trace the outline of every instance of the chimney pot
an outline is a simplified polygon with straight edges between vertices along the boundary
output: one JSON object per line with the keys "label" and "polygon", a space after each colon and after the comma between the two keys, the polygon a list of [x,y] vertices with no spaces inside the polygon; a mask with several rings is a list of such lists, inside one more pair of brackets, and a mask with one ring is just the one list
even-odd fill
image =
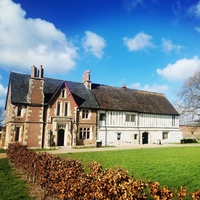
{"label": "chimney pot", "polygon": [[39,78],[43,78],[44,69],[43,68],[41,64],[38,70],[38,76]]}
{"label": "chimney pot", "polygon": [[127,88],[125,83],[124,85],[123,83],[122,88],[126,88],[125,89]]}
{"label": "chimney pot", "polygon": [[31,78],[35,78],[36,77],[36,73],[37,69],[34,65],[31,67]]}

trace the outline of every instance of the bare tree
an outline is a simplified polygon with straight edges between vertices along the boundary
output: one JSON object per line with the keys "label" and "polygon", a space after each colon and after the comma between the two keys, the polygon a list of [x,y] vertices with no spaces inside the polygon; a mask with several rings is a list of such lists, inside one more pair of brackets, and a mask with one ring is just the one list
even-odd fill
{"label": "bare tree", "polygon": [[0,126],[3,125],[4,118],[5,114],[4,115],[4,110],[1,106],[0,108]]}
{"label": "bare tree", "polygon": [[185,81],[180,89],[178,93],[179,99],[179,103],[177,104],[178,108],[177,108],[181,116],[182,120],[186,119],[188,121],[192,122],[196,121],[197,123],[199,120],[199,126],[200,124],[200,82],[200,70],[198,70],[191,76],[187,79]]}

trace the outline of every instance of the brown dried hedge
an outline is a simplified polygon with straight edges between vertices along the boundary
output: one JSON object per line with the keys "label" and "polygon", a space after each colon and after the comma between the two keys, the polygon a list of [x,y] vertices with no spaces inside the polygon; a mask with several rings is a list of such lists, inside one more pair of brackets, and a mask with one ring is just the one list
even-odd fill
{"label": "brown dried hedge", "polygon": [[28,180],[33,182],[41,187],[44,192],[43,199],[50,197],[61,200],[126,200],[141,200],[145,199],[168,200],[177,199],[181,200],[185,199],[186,195],[189,195],[191,199],[195,200],[200,199],[200,191],[187,193],[185,187],[181,187],[179,191],[172,191],[166,187],[162,188],[160,187],[160,183],[148,181],[148,183],[141,181],[135,180],[132,176],[128,176],[128,172],[120,168],[116,169],[117,170],[109,169],[103,170],[100,164],[93,162],[89,165],[89,173],[85,173],[83,168],[80,162],[72,159],[65,159],[46,153],[37,153],[18,143],[9,144],[7,151],[6,152],[10,163],[16,168],[20,169],[26,176]]}

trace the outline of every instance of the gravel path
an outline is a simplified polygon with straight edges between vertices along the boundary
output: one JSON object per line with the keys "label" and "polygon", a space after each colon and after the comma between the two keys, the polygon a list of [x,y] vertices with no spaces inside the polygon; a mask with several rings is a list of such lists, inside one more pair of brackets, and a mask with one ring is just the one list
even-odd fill
{"label": "gravel path", "polygon": [[6,153],[0,153],[0,159],[8,157],[6,155]]}
{"label": "gravel path", "polygon": [[[173,147],[180,147],[195,146],[199,146],[200,148],[200,144],[161,144],[163,145],[154,144],[136,145],[138,144],[134,145],[118,146],[112,147],[108,147],[90,148],[76,148],[76,149],[68,147],[62,147],[58,149],[54,150],[48,150],[45,152],[52,154],[58,154],[82,152],[87,152],[96,151],[94,152],[101,151],[107,151],[116,150],[133,149],[150,148],[156,148]],[[6,153],[0,153],[0,159],[2,158],[6,158]]]}

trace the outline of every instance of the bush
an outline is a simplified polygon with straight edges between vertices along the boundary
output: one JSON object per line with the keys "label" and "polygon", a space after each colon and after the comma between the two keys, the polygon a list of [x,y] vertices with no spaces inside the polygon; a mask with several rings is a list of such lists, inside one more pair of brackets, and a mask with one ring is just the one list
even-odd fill
{"label": "bush", "polygon": [[[75,199],[82,200],[86,199],[91,200],[107,200],[111,199],[115,200],[136,199],[142,200],[150,197],[156,199],[165,199],[171,200],[172,198],[183,200],[186,196],[188,194],[185,187],[180,187],[180,191],[172,191],[166,187],[162,188],[160,187],[160,183],[148,181],[148,183],[141,181],[135,180],[132,176],[128,176],[126,171],[120,168],[116,169],[117,170],[109,169],[103,170],[101,165],[96,162],[92,162],[89,166],[89,173],[85,173],[80,162],[69,158],[68,160],[57,157],[47,153],[37,153],[27,149],[27,147],[19,144],[18,142],[13,144],[10,144],[7,150],[7,155],[12,165],[22,170],[29,180],[34,182],[40,186],[44,191],[44,199],[47,197],[51,197],[62,200],[69,199]],[[190,197],[195,200],[200,198],[200,190],[193,193],[189,193]]]}
{"label": "bush", "polygon": [[184,143],[198,143],[198,141],[194,138],[187,138],[183,139]]}

